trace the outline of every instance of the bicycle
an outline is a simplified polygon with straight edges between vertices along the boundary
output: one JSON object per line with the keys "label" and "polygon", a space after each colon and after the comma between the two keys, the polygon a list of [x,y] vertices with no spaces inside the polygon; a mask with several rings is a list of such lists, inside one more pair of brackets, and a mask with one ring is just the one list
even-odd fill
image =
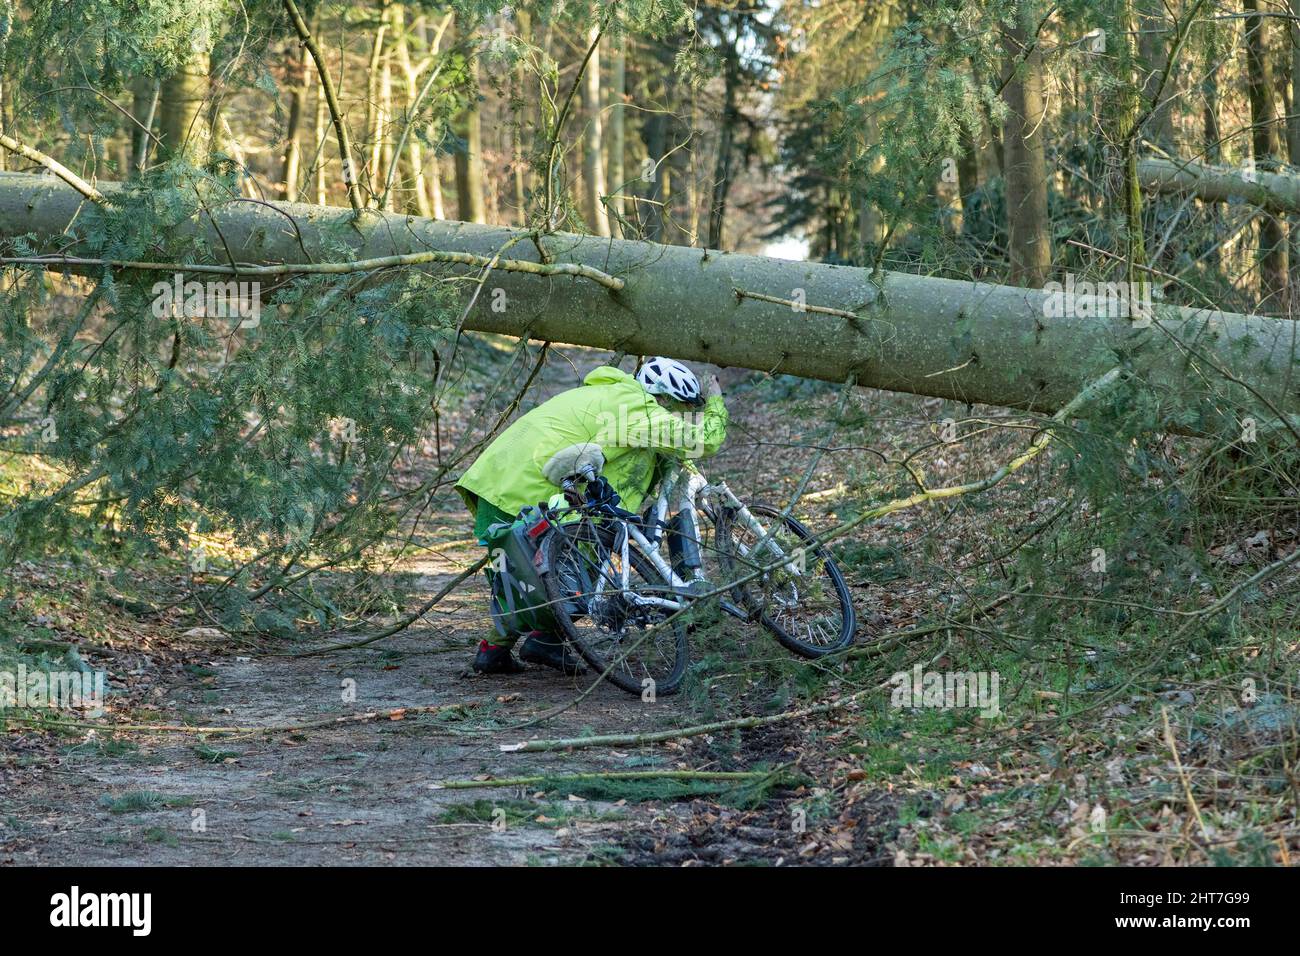
{"label": "bicycle", "polygon": [[[619,507],[619,498],[599,472],[604,460],[597,447],[595,457],[558,481],[568,507],[548,508],[549,527],[539,550],[538,568],[562,634],[594,670],[628,693],[668,695],[678,691],[689,663],[688,634],[690,623],[685,611],[706,596],[717,596],[722,610],[740,619],[761,623],[789,650],[812,659],[844,649],[852,643],[857,622],[846,582],[830,554],[799,521],[770,505],[745,505],[724,482],[712,483],[689,461],[676,462],[661,479],[658,494],[641,515]],[[715,582],[705,573],[698,515],[712,525],[714,546],[725,581]]]}

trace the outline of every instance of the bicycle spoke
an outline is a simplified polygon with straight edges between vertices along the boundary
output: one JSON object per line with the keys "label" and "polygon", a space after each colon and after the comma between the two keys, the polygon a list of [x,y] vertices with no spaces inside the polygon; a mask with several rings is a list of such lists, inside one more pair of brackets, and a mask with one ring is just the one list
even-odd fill
{"label": "bicycle spoke", "polygon": [[608,528],[600,529],[584,522],[581,526],[561,527],[553,551],[554,559],[551,571],[565,594],[571,595],[575,606],[565,629],[567,635],[589,661],[603,671],[611,667],[609,678],[626,690],[639,693],[648,678],[656,686],[674,687],[684,667],[685,646],[683,624],[663,624],[672,611],[637,600],[638,597],[671,595],[671,590],[643,567],[644,562],[634,556],[627,567],[628,586],[622,586],[622,556],[610,546],[617,539]]}

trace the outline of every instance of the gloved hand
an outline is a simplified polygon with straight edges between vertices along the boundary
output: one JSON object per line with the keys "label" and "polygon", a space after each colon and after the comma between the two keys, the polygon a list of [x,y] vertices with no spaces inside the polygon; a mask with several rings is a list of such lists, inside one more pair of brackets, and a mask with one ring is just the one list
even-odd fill
{"label": "gloved hand", "polygon": [[706,399],[714,397],[721,396],[722,392],[719,381],[716,375],[710,375],[705,387],[704,393]]}

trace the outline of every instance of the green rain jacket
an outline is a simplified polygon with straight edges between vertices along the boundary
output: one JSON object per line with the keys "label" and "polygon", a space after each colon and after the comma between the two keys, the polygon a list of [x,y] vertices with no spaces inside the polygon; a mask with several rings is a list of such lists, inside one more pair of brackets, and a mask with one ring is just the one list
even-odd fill
{"label": "green rain jacket", "polygon": [[553,454],[575,443],[594,442],[600,445],[607,460],[603,474],[622,498],[622,507],[636,511],[656,478],[656,466],[660,455],[693,459],[713,455],[723,443],[728,416],[721,396],[709,398],[702,409],[675,413],[662,407],[630,373],[603,365],[587,374],[583,385],[557,395],[520,417],[496,438],[465,473],[456,486],[472,513],[480,498],[513,517],[522,507],[546,501],[559,490],[546,479],[541,470]]}

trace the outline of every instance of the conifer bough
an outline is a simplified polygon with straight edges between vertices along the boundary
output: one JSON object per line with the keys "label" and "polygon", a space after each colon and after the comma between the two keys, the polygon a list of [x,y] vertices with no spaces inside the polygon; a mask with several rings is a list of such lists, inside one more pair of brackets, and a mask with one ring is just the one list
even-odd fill
{"label": "conifer bough", "polygon": [[[289,203],[236,202],[212,209],[220,235],[206,216],[187,227],[204,232],[208,247],[230,254],[239,265],[340,262],[340,248],[354,261],[435,252],[578,266],[622,280],[621,290],[580,275],[540,275],[523,271],[492,271],[467,316],[464,328],[639,354],[656,354],[836,382],[853,378],[859,385],[1049,413],[1069,402],[1087,383],[1118,363],[1148,381],[1175,416],[1171,424],[1183,431],[1231,427],[1245,406],[1265,415],[1300,412],[1300,378],[1295,367],[1300,326],[1287,320],[1157,305],[1153,324],[1123,316],[1097,317],[1105,308],[1048,308],[1048,293],[1038,290],[887,272],[877,287],[867,269],[777,259],[637,241],[558,234],[533,237],[518,229],[368,212],[356,221],[350,209]],[[0,173],[0,239],[27,234],[71,256],[97,256],[96,251],[68,241],[86,204],[85,197],[47,177]],[[433,263],[416,267],[446,272],[457,266]],[[116,185],[100,183],[110,201]],[[464,283],[467,303],[476,284]]]}

